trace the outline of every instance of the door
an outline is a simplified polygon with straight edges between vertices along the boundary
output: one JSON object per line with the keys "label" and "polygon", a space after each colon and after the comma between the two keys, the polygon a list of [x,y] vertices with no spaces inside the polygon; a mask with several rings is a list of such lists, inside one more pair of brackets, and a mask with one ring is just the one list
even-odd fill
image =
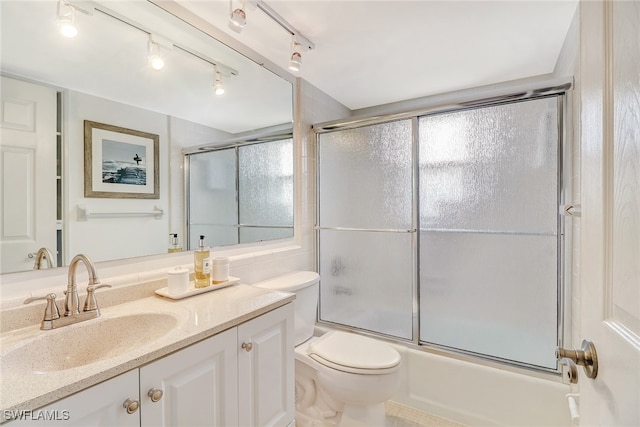
{"label": "door", "polygon": [[580,90],[581,102],[581,159],[582,203],[580,255],[580,329],[577,342],[584,338],[594,341],[600,365],[597,377],[591,381],[579,370],[580,410],[580,425],[640,426],[640,71],[640,2],[584,1],[580,4],[581,32]]}
{"label": "door", "polygon": [[141,426],[217,426],[224,427],[238,425],[237,355],[236,350],[237,330],[234,328],[140,368]]}
{"label": "door", "polygon": [[30,270],[34,264],[34,259],[27,257],[42,247],[48,247],[54,254],[56,247],[56,120],[57,96],[56,91],[50,88],[4,77],[1,81],[0,148],[0,175],[2,182],[0,193],[2,216],[0,243],[0,274],[12,272]]}
{"label": "door", "polygon": [[245,427],[288,426],[294,418],[295,409],[294,384],[293,304],[287,305],[243,324],[238,327],[238,345],[239,425]]}

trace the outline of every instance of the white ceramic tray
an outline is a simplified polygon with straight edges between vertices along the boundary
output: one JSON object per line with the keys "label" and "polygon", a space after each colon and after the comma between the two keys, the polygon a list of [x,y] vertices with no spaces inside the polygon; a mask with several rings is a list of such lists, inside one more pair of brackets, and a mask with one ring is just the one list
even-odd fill
{"label": "white ceramic tray", "polygon": [[156,290],[155,293],[161,296],[172,299],[177,300],[204,293],[224,288],[238,283],[241,279],[234,277],[229,277],[227,281],[217,284],[213,284],[209,286],[201,288],[195,288],[194,282],[190,282],[190,286],[188,290],[184,293],[175,295],[169,294],[167,287],[161,288]]}

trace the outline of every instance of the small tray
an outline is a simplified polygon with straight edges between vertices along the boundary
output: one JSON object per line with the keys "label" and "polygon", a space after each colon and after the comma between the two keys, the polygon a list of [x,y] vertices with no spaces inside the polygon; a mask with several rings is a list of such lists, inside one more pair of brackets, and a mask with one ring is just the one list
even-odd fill
{"label": "small tray", "polygon": [[229,277],[227,281],[217,284],[213,284],[206,287],[200,288],[195,288],[194,282],[190,282],[190,288],[185,292],[181,294],[173,295],[168,293],[168,287],[161,288],[156,290],[155,293],[161,296],[172,299],[177,300],[200,294],[224,288],[238,283],[241,279],[234,277]]}

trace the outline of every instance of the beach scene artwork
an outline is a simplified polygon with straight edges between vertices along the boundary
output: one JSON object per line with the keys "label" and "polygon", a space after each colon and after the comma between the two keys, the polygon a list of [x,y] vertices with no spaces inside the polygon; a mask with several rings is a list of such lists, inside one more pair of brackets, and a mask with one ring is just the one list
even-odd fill
{"label": "beach scene artwork", "polygon": [[102,183],[110,183],[136,185],[146,186],[147,181],[146,176],[147,154],[146,152],[147,148],[143,145],[127,143],[105,139],[102,139]]}

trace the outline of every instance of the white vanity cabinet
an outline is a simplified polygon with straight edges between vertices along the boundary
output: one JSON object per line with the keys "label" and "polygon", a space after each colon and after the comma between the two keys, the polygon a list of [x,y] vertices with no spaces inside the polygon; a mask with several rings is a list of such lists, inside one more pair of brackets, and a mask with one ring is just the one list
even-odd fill
{"label": "white vanity cabinet", "polygon": [[134,414],[128,414],[122,403],[128,400],[134,402],[139,400],[139,385],[138,370],[135,369],[96,385],[79,393],[70,396],[45,407],[31,411],[21,411],[20,415],[16,412],[12,418],[17,419],[7,424],[12,427],[23,426],[47,426],[54,425],[80,427],[116,426],[123,427],[138,427],[140,423],[137,410]]}
{"label": "white vanity cabinet", "polygon": [[237,338],[237,328],[233,328],[140,368],[140,414],[141,426],[218,426],[222,427],[238,425]]}
{"label": "white vanity cabinet", "polygon": [[285,306],[238,326],[238,365],[239,407],[239,425],[245,427],[287,426],[294,420],[295,412],[294,351],[293,309],[291,303]]}
{"label": "white vanity cabinet", "polygon": [[[160,426],[285,427],[292,423],[295,414],[294,375],[293,305],[288,304],[133,370],[96,385],[38,410],[34,410],[30,416],[37,415],[52,417],[57,421],[43,422],[42,418],[9,422],[10,426],[33,425],[83,426],[156,427]],[[127,400],[134,405],[130,415],[124,405]]]}

